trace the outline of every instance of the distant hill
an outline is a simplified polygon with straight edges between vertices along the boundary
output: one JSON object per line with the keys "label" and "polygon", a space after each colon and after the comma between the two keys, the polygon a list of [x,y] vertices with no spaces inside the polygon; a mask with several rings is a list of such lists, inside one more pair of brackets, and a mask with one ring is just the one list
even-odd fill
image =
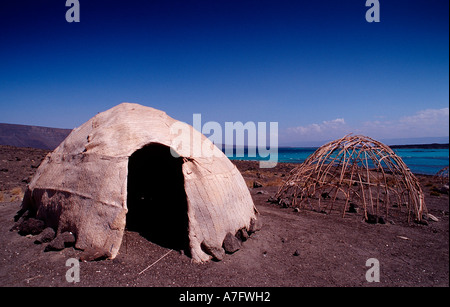
{"label": "distant hill", "polygon": [[6,124],[0,123],[0,145],[9,145],[19,147],[28,147],[52,150],[56,148],[68,135],[73,130],[67,129],[53,128],[36,126],[32,126],[13,124]]}
{"label": "distant hill", "polygon": [[[47,127],[0,123],[0,145],[8,145],[18,147],[27,147],[50,150],[55,149],[69,134],[73,130],[69,129],[53,128]],[[399,140],[390,140],[390,148],[416,148],[439,149],[449,149],[448,137],[444,138],[427,138],[422,141],[438,141],[439,142],[417,144],[411,143],[405,145]],[[299,147],[318,147],[324,144],[320,143],[308,146],[296,146]],[[217,144],[217,146],[223,150],[228,145],[223,145]],[[410,139],[410,141],[414,140],[419,142],[423,139]],[[280,145],[280,148],[285,146]],[[400,145],[393,145],[395,144],[402,144]]]}

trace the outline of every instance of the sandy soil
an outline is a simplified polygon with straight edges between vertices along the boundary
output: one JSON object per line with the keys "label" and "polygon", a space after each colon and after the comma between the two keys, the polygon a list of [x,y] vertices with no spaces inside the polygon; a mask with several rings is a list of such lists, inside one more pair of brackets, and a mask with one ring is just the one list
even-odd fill
{"label": "sandy soil", "polygon": [[[418,176],[424,189],[429,212],[438,218],[438,222],[429,221],[428,225],[388,223],[372,225],[362,221],[361,216],[348,214],[343,218],[337,213],[326,214],[304,210],[299,212],[267,202],[268,197],[274,194],[286,175],[296,165],[280,164],[275,169],[259,169],[257,162],[235,161],[247,182],[256,206],[263,220],[263,228],[244,243],[241,249],[233,254],[226,254],[224,261],[194,264],[189,257],[179,252],[166,249],[147,240],[135,232],[127,231],[117,259],[80,263],[80,283],[70,283],[66,282],[67,259],[79,256],[81,252],[70,247],[58,252],[44,252],[45,245],[34,244],[35,236],[21,236],[15,231],[9,231],[14,223],[13,219],[20,206],[20,198],[30,176],[46,153],[42,150],[28,149],[0,146],[0,286],[207,286],[274,286],[278,287],[323,286],[449,286],[449,213],[448,195],[434,192],[439,183],[429,176]],[[370,258],[378,259],[380,266],[380,283],[368,283],[365,278],[368,268],[365,262]],[[252,188],[254,180],[260,182],[262,187]]]}

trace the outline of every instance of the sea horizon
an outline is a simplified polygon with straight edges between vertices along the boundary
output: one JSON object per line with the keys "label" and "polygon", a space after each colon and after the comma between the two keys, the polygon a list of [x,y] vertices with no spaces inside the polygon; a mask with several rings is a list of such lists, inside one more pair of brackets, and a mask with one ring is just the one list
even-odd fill
{"label": "sea horizon", "polygon": [[[395,145],[389,146],[403,161],[410,169],[414,174],[434,175],[443,168],[449,165],[449,143],[445,144],[427,144],[405,145]],[[298,164],[302,163],[320,147],[283,147],[279,146],[277,163],[291,163]],[[231,160],[262,161],[269,159],[257,155],[253,156],[248,156],[248,149],[253,147],[235,147],[235,149],[240,149],[241,151],[233,151],[233,155],[226,155]],[[443,147],[441,148],[425,148],[431,145],[435,145],[435,147]]]}

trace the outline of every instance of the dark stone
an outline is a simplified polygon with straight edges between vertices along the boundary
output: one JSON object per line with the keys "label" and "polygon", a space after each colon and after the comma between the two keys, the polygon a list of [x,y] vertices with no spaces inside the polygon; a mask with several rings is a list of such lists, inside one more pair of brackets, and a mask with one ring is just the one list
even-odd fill
{"label": "dark stone", "polygon": [[233,234],[229,233],[228,232],[223,242],[223,247],[226,253],[233,253],[240,249],[241,247],[241,241],[234,236]]}
{"label": "dark stone", "polygon": [[27,184],[31,182],[32,176],[27,176],[29,177],[24,177],[22,180],[22,182]]}
{"label": "dark stone", "polygon": [[110,253],[102,249],[94,247],[90,247],[85,250],[80,256],[79,260],[85,262],[93,261],[97,261],[107,259],[111,257]]}
{"label": "dark stone", "polygon": [[321,197],[324,199],[330,199],[331,198],[328,192],[325,192],[321,194]]}
{"label": "dark stone", "polygon": [[76,240],[75,236],[70,232],[64,232],[59,235],[60,236],[61,236],[64,243],[66,247],[73,246],[75,244]]}
{"label": "dark stone", "polygon": [[246,229],[244,228],[242,228],[237,231],[235,236],[241,241],[244,242],[249,238],[249,235]]}
{"label": "dark stone", "polygon": [[291,205],[291,201],[287,198],[283,198],[285,199],[281,199],[279,202],[279,203],[283,208],[287,208]]}
{"label": "dark stone", "polygon": [[51,241],[45,248],[44,250],[45,252],[52,251],[59,251],[64,249],[65,247],[64,241],[62,237],[59,235]]}
{"label": "dark stone", "polygon": [[429,225],[427,221],[423,219],[419,220],[421,221],[415,220],[415,221],[417,224],[422,225],[428,226]]}
{"label": "dark stone", "polygon": [[278,203],[279,201],[279,199],[272,196],[270,198],[269,196],[268,202],[274,203]]}
{"label": "dark stone", "polygon": [[357,213],[359,212],[359,208],[358,205],[354,204],[355,203],[350,203],[348,211],[350,213]]}
{"label": "dark stone", "polygon": [[299,256],[300,254],[299,250],[295,250],[293,254],[293,256]]}
{"label": "dark stone", "polygon": [[250,223],[248,231],[249,234],[253,233],[260,230],[262,228],[262,224],[261,217],[258,217],[258,219],[252,218],[250,221]]}
{"label": "dark stone", "polygon": [[16,215],[14,217],[14,221],[18,223],[17,225],[17,229],[14,230],[18,230],[18,228],[19,224],[23,222],[23,221],[29,217],[31,217],[30,211],[26,209],[22,208],[16,213]]}
{"label": "dark stone", "polygon": [[29,218],[24,220],[20,223],[18,227],[19,233],[21,235],[27,235],[29,234],[36,235],[40,233],[45,229],[45,225],[44,221],[37,219],[33,218]]}
{"label": "dark stone", "polygon": [[378,220],[378,217],[375,215],[369,214],[368,212],[366,222],[370,224],[376,224]]}
{"label": "dark stone", "polygon": [[48,227],[44,229],[40,235],[35,241],[34,243],[37,244],[47,243],[53,240],[55,236],[55,232],[52,227]]}
{"label": "dark stone", "polygon": [[263,186],[260,182],[256,181],[254,181],[253,184],[253,188],[258,188]]}
{"label": "dark stone", "polygon": [[220,261],[224,259],[225,253],[224,249],[222,247],[214,246],[210,244],[207,242],[203,241],[201,244],[201,247],[204,252],[211,256],[212,256],[213,260],[218,261]]}
{"label": "dark stone", "polygon": [[18,231],[21,225],[24,221],[28,219],[32,216],[29,210],[23,209],[23,208],[19,210],[14,217],[14,220],[15,222],[10,231]]}
{"label": "dark stone", "polygon": [[443,186],[439,188],[439,192],[443,194],[447,194],[448,196],[449,192],[449,185],[443,185]]}
{"label": "dark stone", "polygon": [[76,241],[75,236],[70,232],[64,232],[58,235],[46,246],[45,251],[58,251],[63,249],[67,247],[73,246]]}

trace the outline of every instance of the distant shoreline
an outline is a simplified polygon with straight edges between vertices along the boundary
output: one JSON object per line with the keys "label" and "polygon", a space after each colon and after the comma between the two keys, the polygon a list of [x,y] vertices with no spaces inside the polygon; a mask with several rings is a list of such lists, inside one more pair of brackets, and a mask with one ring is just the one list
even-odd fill
{"label": "distant shoreline", "polygon": [[422,149],[449,149],[449,143],[445,144],[431,143],[433,144],[418,144],[398,145],[393,145],[389,146],[390,148],[395,149],[411,149],[415,148]]}

